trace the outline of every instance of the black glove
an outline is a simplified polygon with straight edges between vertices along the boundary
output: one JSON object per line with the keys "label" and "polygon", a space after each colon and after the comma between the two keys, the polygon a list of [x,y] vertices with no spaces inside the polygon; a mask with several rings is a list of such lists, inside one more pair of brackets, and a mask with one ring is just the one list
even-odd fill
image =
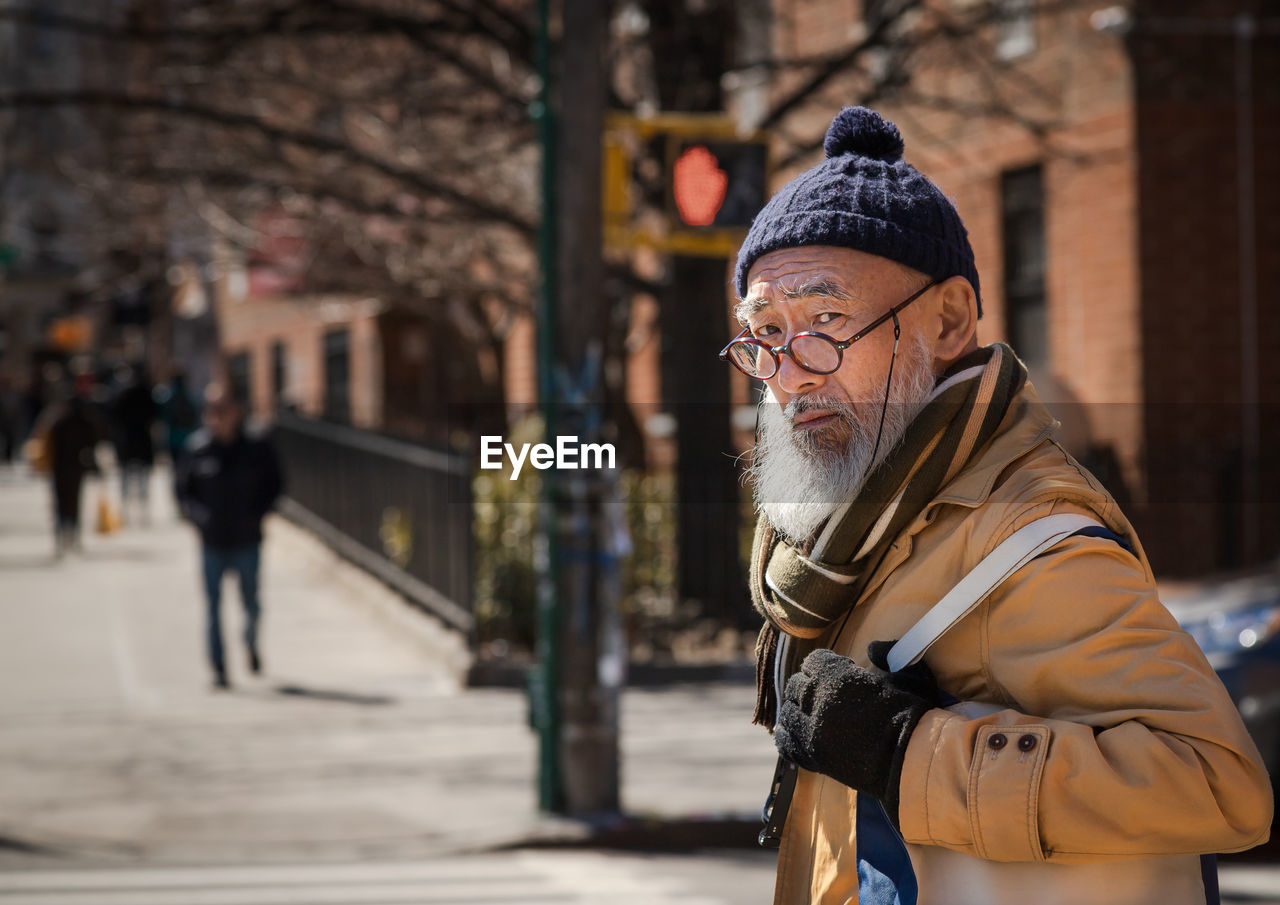
{"label": "black glove", "polygon": [[932,700],[898,685],[894,677],[859,667],[854,661],[824,648],[811,652],[802,663],[801,670],[790,678],[779,706],[779,719],[775,734],[776,747],[784,758],[810,771],[821,773],[879,800],[896,826],[898,822],[899,784],[904,756],[912,732],[924,713],[936,705]]}
{"label": "black glove", "polygon": [[885,678],[898,689],[913,694],[929,703],[931,707],[943,707],[941,695],[935,676],[923,659],[897,672],[891,672],[888,662],[888,653],[897,642],[897,640],[871,642],[867,649],[868,657],[874,666],[888,674]]}

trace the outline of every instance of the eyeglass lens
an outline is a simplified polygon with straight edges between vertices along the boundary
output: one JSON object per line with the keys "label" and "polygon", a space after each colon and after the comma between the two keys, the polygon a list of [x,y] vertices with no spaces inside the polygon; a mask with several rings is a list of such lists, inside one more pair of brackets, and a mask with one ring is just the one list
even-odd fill
{"label": "eyeglass lens", "polygon": [[733,363],[741,370],[750,376],[757,376],[771,372],[774,367],[773,359],[762,347],[754,343],[742,342],[734,342],[729,349],[729,355]]}
{"label": "eyeglass lens", "polygon": [[[840,351],[834,343],[820,336],[803,335],[794,338],[789,348],[793,359],[805,369],[817,373],[829,373],[837,369],[840,363]],[[730,355],[737,366],[750,376],[766,379],[773,376],[777,368],[776,356],[768,353],[760,344],[749,342],[737,342],[730,347]]]}
{"label": "eyeglass lens", "polygon": [[803,367],[815,372],[823,373],[834,371],[840,364],[840,352],[831,341],[817,336],[802,335],[792,340],[791,349],[793,355]]}

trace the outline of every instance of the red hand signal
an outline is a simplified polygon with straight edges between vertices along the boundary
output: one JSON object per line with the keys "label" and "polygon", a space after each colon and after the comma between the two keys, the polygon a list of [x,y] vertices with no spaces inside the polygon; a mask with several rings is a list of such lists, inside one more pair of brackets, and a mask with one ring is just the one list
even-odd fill
{"label": "red hand signal", "polygon": [[686,149],[673,164],[673,192],[676,205],[681,218],[686,224],[694,226],[706,226],[712,224],[725,199],[728,183],[728,175],[719,166],[716,158],[704,145],[696,145]]}

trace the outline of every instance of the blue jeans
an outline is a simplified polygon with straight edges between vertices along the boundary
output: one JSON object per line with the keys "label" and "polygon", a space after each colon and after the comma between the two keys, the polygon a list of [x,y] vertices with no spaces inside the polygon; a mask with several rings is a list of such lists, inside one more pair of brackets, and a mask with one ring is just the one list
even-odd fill
{"label": "blue jeans", "polygon": [[244,639],[250,654],[256,654],[260,608],[258,594],[260,545],[253,545],[229,550],[221,550],[203,546],[203,571],[207,604],[207,635],[209,660],[214,672],[220,675],[225,675],[225,659],[220,617],[221,589],[223,575],[228,570],[237,572],[245,617]]}

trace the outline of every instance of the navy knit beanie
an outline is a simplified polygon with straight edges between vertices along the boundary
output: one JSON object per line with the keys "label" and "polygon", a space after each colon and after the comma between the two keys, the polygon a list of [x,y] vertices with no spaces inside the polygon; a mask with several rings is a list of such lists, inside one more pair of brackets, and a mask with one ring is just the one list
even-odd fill
{"label": "navy knit beanie", "polygon": [[865,107],[846,107],[835,117],[824,139],[826,159],[786,184],[756,216],[738,255],[734,282],[740,298],[746,294],[748,272],[757,258],[779,249],[816,245],[847,247],[893,260],[938,280],[958,275],[967,278],[978,297],[978,312],[981,317],[979,278],[965,227],[954,206],[931,181],[901,159],[905,146],[896,126]]}

